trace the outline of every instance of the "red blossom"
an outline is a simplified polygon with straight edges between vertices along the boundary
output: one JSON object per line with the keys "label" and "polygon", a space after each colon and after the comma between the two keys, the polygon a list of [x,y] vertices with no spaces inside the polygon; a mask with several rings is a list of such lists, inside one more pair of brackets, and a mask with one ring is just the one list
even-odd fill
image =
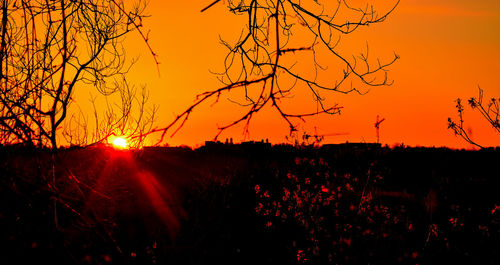
{"label": "red blossom", "polygon": [[496,205],[495,206],[492,210],[491,213],[494,214],[498,211],[500,211],[500,206]]}

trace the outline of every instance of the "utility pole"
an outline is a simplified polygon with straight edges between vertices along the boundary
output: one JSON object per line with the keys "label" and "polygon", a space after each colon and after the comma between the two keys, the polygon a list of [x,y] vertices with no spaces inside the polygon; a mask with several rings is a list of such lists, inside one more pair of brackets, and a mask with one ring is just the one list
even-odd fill
{"label": "utility pole", "polygon": [[385,120],[385,118],[379,119],[379,115],[377,115],[377,117],[375,125],[374,125],[376,129],[377,144],[378,144],[380,143],[380,139],[379,135],[380,136],[379,132],[380,128],[380,124]]}

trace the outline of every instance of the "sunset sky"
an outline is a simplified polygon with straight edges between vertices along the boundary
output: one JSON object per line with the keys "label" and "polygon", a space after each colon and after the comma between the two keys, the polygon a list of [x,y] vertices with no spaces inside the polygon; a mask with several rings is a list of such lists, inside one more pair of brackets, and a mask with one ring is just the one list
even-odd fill
{"label": "sunset sky", "polygon": [[[477,95],[478,86],[484,89],[486,98],[500,97],[500,0],[471,1],[467,0],[402,0],[393,14],[384,22],[359,31],[351,36],[349,42],[357,43],[361,53],[367,41],[372,55],[388,60],[396,52],[401,58],[390,69],[390,78],[394,80],[393,86],[372,88],[366,95],[330,95],[334,100],[344,107],[342,115],[322,115],[309,118],[306,123],[299,125],[299,131],[305,130],[313,134],[315,126],[319,134],[345,133],[349,135],[327,137],[323,143],[358,142],[376,142],[374,123],[378,114],[386,119],[381,125],[381,143],[390,145],[402,143],[412,146],[446,146],[456,148],[471,147],[447,129],[447,117],[456,117],[455,102],[456,97],[467,98]],[[158,75],[154,61],[139,37],[130,35],[126,45],[129,56],[140,56],[140,60],[128,76],[129,81],[138,85],[146,85],[151,94],[150,102],[160,106],[157,123],[158,127],[164,126],[191,104],[198,93],[223,86],[210,71],[223,71],[222,64],[226,51],[219,42],[219,36],[225,40],[235,42],[245,21],[227,12],[227,4],[222,1],[203,13],[199,11],[212,1],[150,1],[147,11],[151,16],[143,23],[150,32],[150,42],[161,62]],[[171,145],[185,145],[196,146],[213,138],[217,132],[217,126],[226,124],[243,113],[243,109],[222,97],[219,103],[211,107],[211,101],[196,110],[181,131],[175,137],[165,139]],[[250,136],[244,140],[268,139],[274,143],[285,142],[285,136],[289,134],[288,126],[273,109],[267,109],[254,117],[250,126]],[[500,135],[467,106],[465,113],[466,126],[471,128],[473,139],[485,146],[500,146]],[[236,142],[243,140],[243,126],[237,126],[220,135],[221,140],[231,136]],[[299,94],[292,102],[305,102]],[[379,3],[389,1],[375,1],[375,7]]]}

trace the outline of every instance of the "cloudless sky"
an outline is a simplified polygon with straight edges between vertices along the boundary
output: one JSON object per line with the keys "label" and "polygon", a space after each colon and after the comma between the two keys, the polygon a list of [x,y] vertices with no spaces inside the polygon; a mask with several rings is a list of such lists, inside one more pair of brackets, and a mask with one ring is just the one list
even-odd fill
{"label": "cloudless sky", "polygon": [[[401,143],[412,146],[446,146],[456,148],[471,147],[447,129],[447,117],[456,117],[455,102],[456,97],[467,98],[477,95],[478,85],[485,90],[485,97],[500,97],[500,0],[469,1],[465,0],[402,0],[393,14],[384,22],[355,33],[349,40],[362,52],[368,42],[372,56],[388,59],[396,52],[401,58],[390,69],[390,76],[394,81],[393,86],[372,88],[366,95],[330,95],[334,100],[344,107],[342,115],[322,115],[310,118],[298,127],[313,134],[315,126],[319,134],[344,133],[349,135],[327,137],[323,143],[376,141],[374,124],[377,114],[386,119],[381,125],[380,134],[382,143],[391,145]],[[157,126],[164,126],[191,104],[198,93],[216,88],[222,85],[210,71],[221,71],[226,51],[219,42],[219,37],[233,44],[245,24],[244,20],[229,13],[223,0],[203,13],[199,11],[211,1],[149,1],[147,12],[152,16],[143,23],[149,32],[152,47],[160,57],[160,76],[154,62],[137,36],[129,36],[126,45],[129,56],[140,56],[140,60],[128,76],[129,81],[138,85],[146,85],[151,94],[151,102],[159,105]],[[226,97],[222,97],[219,104],[210,107],[210,102],[197,109],[180,132],[172,138],[165,139],[171,146],[184,144],[195,146],[213,138],[217,132],[217,126],[226,124],[243,113],[244,109],[228,101]],[[288,126],[273,109],[269,109],[256,115],[250,126],[250,135],[246,140],[268,139],[274,143],[285,142],[285,136],[289,134]],[[466,126],[472,130],[472,138],[487,146],[500,146],[500,135],[467,106],[465,114]],[[222,134],[220,140],[231,137],[236,141],[244,140],[243,127],[238,125]],[[295,102],[306,102],[310,97],[294,98]],[[379,3],[390,1],[374,1],[376,8]]]}

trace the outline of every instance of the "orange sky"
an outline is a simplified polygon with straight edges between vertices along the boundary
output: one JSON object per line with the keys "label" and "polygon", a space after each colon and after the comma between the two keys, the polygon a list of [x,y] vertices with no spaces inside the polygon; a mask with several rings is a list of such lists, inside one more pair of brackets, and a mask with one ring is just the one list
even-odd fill
{"label": "orange sky", "polygon": [[[421,0],[402,0],[399,6],[387,21],[356,33],[350,41],[359,44],[360,53],[368,40],[371,54],[389,60],[395,51],[402,58],[391,67],[390,77],[396,82],[392,86],[371,88],[369,93],[363,96],[352,94],[346,96],[332,95],[333,99],[344,107],[342,115],[313,117],[298,127],[313,133],[316,126],[318,133],[350,133],[346,135],[326,138],[324,143],[376,141],[374,124],[377,114],[387,119],[381,126],[381,142],[391,145],[401,143],[412,146],[445,146],[458,148],[470,146],[447,130],[447,118],[456,116],[454,100],[458,97],[467,98],[477,95],[478,84],[484,89],[486,97],[500,97],[500,2],[496,0],[471,1],[467,0],[445,0],[441,1]],[[134,36],[127,39],[127,50],[130,56],[140,55],[140,60],[128,77],[129,81],[138,85],[145,84],[150,91],[152,103],[160,105],[157,125],[162,126],[172,121],[174,117],[192,103],[197,93],[222,86],[209,70],[220,71],[225,51],[219,43],[219,36],[226,40],[236,40],[244,21],[227,12],[227,7],[221,2],[203,13],[199,11],[212,1],[150,1],[148,11],[151,17],[145,21],[145,26],[150,30],[151,46],[159,54],[161,77],[157,73],[153,60],[138,37]],[[209,102],[194,112],[186,125],[175,137],[166,139],[171,146],[184,144],[195,146],[213,138],[217,132],[217,125],[223,125],[243,113],[243,109],[222,97],[220,103],[211,107]],[[269,109],[256,115],[251,123],[249,140],[258,140],[267,138],[274,143],[284,142],[289,132],[287,124],[278,116],[275,110]],[[473,139],[486,146],[500,145],[500,136],[476,114],[467,107],[465,117],[473,133]],[[222,133],[220,140],[231,137],[236,141],[243,140],[243,126],[237,126]],[[291,105],[307,101],[310,97],[301,98],[297,96]]]}

